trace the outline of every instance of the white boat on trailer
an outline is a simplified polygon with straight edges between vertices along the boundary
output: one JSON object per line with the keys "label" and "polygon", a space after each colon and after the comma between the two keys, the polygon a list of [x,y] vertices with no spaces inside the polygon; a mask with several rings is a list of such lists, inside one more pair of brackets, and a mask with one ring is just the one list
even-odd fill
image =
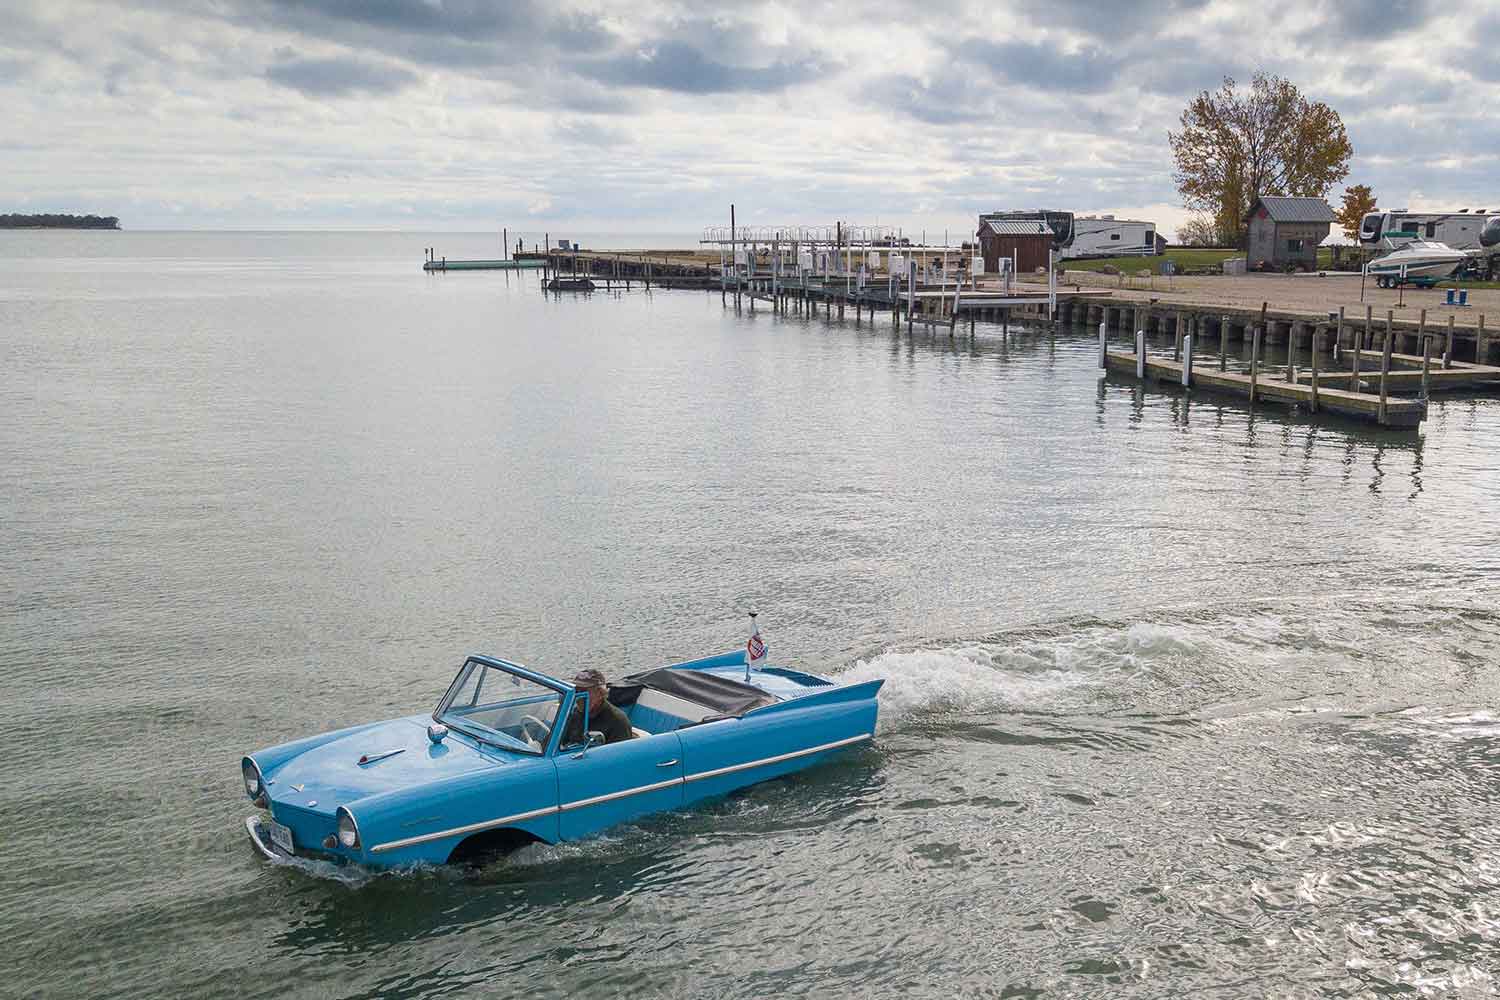
{"label": "white boat on trailer", "polygon": [[1430,287],[1438,281],[1451,276],[1466,261],[1468,254],[1439,242],[1415,239],[1398,246],[1388,238],[1386,242],[1389,252],[1367,264],[1367,274],[1375,279],[1378,287],[1387,288],[1407,284]]}

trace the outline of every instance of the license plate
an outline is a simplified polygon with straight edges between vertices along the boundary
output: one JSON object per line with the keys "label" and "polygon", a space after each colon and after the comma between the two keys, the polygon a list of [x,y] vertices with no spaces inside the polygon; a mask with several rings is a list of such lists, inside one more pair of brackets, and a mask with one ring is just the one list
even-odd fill
{"label": "license plate", "polygon": [[290,828],[271,820],[267,820],[266,825],[272,844],[277,848],[288,854],[294,853],[292,832]]}

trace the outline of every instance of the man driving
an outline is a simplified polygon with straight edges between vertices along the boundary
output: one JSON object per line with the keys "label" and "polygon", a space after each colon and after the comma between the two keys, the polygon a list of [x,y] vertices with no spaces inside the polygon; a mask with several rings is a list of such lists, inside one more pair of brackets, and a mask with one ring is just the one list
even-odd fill
{"label": "man driving", "polygon": [[594,668],[578,671],[573,680],[575,691],[587,693],[587,699],[577,698],[564,732],[562,747],[585,743],[585,723],[583,705],[587,703],[587,730],[603,732],[606,745],[634,738],[634,733],[630,721],[623,711],[608,701],[608,685],[602,673]]}

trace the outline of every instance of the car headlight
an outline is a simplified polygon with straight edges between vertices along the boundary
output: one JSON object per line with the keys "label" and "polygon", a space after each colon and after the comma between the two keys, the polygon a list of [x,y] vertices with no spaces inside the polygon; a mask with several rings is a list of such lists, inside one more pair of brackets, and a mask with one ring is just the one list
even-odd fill
{"label": "car headlight", "polygon": [[259,796],[262,790],[262,782],[260,772],[253,760],[246,758],[242,763],[242,774],[247,795],[253,800]]}
{"label": "car headlight", "polygon": [[358,849],[360,845],[358,829],[351,814],[341,809],[338,814],[337,827],[337,835],[339,843],[347,849]]}

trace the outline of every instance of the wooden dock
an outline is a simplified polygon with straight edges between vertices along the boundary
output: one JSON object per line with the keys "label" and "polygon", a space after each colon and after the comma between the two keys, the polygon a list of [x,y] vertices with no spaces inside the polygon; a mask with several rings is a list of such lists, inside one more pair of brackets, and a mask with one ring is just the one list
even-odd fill
{"label": "wooden dock", "polygon": [[538,269],[544,266],[544,261],[528,259],[462,260],[441,258],[424,262],[423,270],[430,272],[485,270],[521,270]]}
{"label": "wooden dock", "polygon": [[[1445,367],[1439,358],[1393,353],[1390,360],[1394,367],[1384,375],[1390,393],[1428,393],[1452,389],[1492,387],[1500,383],[1500,367],[1448,360]],[[1320,383],[1353,387],[1358,384],[1376,385],[1381,377],[1378,367],[1382,361],[1382,352],[1370,350],[1349,350],[1341,353],[1352,362],[1357,354],[1363,369],[1319,372]],[[1298,382],[1310,382],[1311,374],[1308,370],[1296,373]]]}
{"label": "wooden dock", "polygon": [[[1310,407],[1314,399],[1312,386],[1269,377],[1258,378],[1236,372],[1219,372],[1207,367],[1194,367],[1190,372],[1191,385],[1256,400],[1264,399]],[[1381,401],[1377,394],[1320,387],[1317,393],[1318,409],[1397,427],[1416,427],[1426,415],[1426,403],[1414,400],[1385,400],[1385,420],[1380,420]],[[1148,357],[1145,361],[1146,379],[1182,385],[1185,364],[1168,359]],[[1134,374],[1138,368],[1134,353],[1107,351],[1108,370]]]}
{"label": "wooden dock", "polygon": [[[1308,382],[1303,384],[1290,364],[1279,372],[1260,363],[1260,328],[1254,329],[1249,373],[1227,371],[1223,353],[1218,358],[1194,356],[1192,335],[1188,334],[1175,343],[1172,359],[1149,356],[1145,331],[1136,331],[1134,351],[1109,350],[1107,328],[1101,323],[1099,334],[1100,372],[1128,372],[1145,381],[1173,382],[1188,390],[1199,388],[1241,396],[1253,404],[1262,399],[1303,407],[1312,413],[1329,412],[1390,427],[1415,429],[1427,414],[1427,399],[1392,399],[1392,352],[1387,348],[1377,354],[1379,368],[1363,374],[1378,386],[1377,392],[1360,391],[1359,387],[1339,388],[1325,386],[1314,355]],[[1336,381],[1343,373],[1334,373]]]}
{"label": "wooden dock", "polygon": [[1127,335],[1141,329],[1158,336],[1194,334],[1201,345],[1218,338],[1226,342],[1249,341],[1252,328],[1260,326],[1265,346],[1285,346],[1292,350],[1332,351],[1336,343],[1341,349],[1383,346],[1386,338],[1393,338],[1397,352],[1420,359],[1424,341],[1433,340],[1433,355],[1488,366],[1497,360],[1497,345],[1483,313],[1476,315],[1472,326],[1427,324],[1426,309],[1419,310],[1416,320],[1396,319],[1392,310],[1379,317],[1369,305],[1358,315],[1336,306],[1319,316],[1278,311],[1271,302],[1254,309],[1172,302],[1166,295],[1148,302],[1119,299],[1096,301],[1077,295],[1059,296],[1058,311],[1061,322],[1094,328],[1103,321],[1109,330]]}

